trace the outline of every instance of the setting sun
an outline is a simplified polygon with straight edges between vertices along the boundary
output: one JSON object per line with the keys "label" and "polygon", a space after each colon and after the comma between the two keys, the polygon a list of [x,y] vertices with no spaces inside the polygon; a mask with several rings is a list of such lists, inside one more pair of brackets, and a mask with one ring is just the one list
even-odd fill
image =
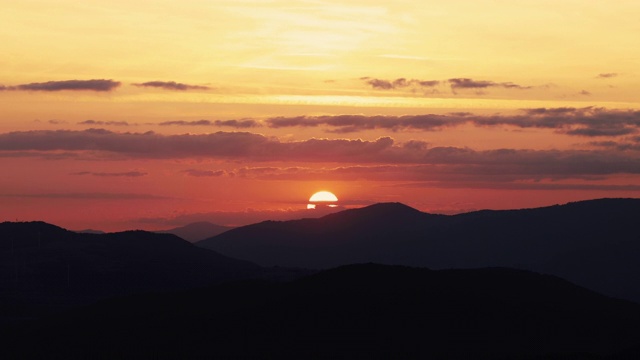
{"label": "setting sun", "polygon": [[317,205],[324,204],[322,205],[327,205],[330,207],[336,207],[335,201],[336,203],[339,199],[332,193],[328,191],[321,191],[315,193],[311,196],[309,200],[309,204],[307,205],[307,209],[315,209]]}
{"label": "setting sun", "polygon": [[338,201],[338,199],[333,193],[326,191],[321,191],[312,195],[309,200],[311,202],[333,202]]}

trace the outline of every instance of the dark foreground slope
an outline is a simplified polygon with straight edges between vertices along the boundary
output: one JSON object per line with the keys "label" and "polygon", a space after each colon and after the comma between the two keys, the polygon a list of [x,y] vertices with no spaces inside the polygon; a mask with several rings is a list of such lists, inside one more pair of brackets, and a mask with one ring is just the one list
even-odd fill
{"label": "dark foreground slope", "polygon": [[152,291],[166,291],[204,286],[231,280],[254,276],[262,270],[252,263],[232,259],[209,250],[199,248],[173,235],[133,231],[105,234],[84,234],[73,232],[42,222],[16,223],[0,223],[0,319],[16,318],[33,316],[39,311],[82,304],[110,297]]}
{"label": "dark foreground slope", "polygon": [[125,358],[134,359],[157,358],[297,358],[432,358],[544,358],[605,358],[627,352],[631,358],[640,333],[640,305],[604,297],[557,278],[523,271],[495,268],[471,270],[431,270],[368,264],[349,266],[323,272],[289,283],[247,282],[229,284],[181,293],[134,297],[103,303],[25,328],[11,329],[3,338],[7,340],[3,355],[21,358]]}
{"label": "dark foreground slope", "polygon": [[235,229],[196,244],[235,258],[244,259],[263,265],[273,265],[324,268],[360,262],[371,262],[440,268],[470,268],[492,266],[516,267],[552,273],[609,295],[640,301],[640,237],[640,199],[602,199],[541,208],[503,211],[481,211],[451,216],[426,214],[398,203],[378,204],[364,208],[349,210],[319,218],[282,222],[269,221]]}

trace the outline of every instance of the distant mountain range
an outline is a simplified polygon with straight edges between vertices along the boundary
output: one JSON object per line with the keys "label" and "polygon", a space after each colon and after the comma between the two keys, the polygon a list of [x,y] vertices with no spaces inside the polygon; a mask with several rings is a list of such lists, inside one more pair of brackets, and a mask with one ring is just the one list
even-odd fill
{"label": "distant mountain range", "polygon": [[[197,222],[174,228],[165,230],[153,231],[152,232],[163,234],[172,234],[193,243],[199,241],[218,235],[233,228],[233,227],[219,225],[204,221],[202,222]],[[84,229],[82,230],[76,230],[77,233],[94,234],[104,234],[107,232],[93,229]]]}
{"label": "distant mountain range", "polygon": [[0,319],[10,317],[32,316],[33,311],[84,304],[111,297],[146,292],[170,291],[205,286],[226,281],[260,276],[264,270],[250,262],[232,259],[209,250],[197,247],[171,234],[158,234],[141,231],[131,231],[103,234],[92,234],[72,232],[43,222],[6,223],[0,223],[0,306]]}
{"label": "distant mountain range", "polygon": [[[551,275],[502,267],[507,266],[554,274],[605,294],[640,301],[640,239],[637,223],[640,216],[640,199],[603,199],[535,209],[476,212],[452,216],[427,214],[398,203],[379,204],[329,215],[322,218],[281,222],[269,221],[227,231],[194,245],[174,235],[137,231],[102,234],[72,232],[43,222],[0,223],[0,358],[40,359],[109,358],[155,359],[198,358],[334,358],[560,359],[636,359],[640,357],[640,304],[601,295]],[[343,264],[353,264],[323,271],[293,270],[285,267],[327,268]],[[409,265],[414,267],[372,264],[368,262]],[[278,267],[263,268],[253,263]]]}
{"label": "distant mountain range", "polygon": [[328,268],[348,264],[368,262],[425,267],[436,269],[499,266],[520,268],[550,273],[611,296],[640,301],[640,199],[599,199],[533,209],[494,211],[486,210],[451,216],[428,214],[398,203],[377,204],[364,208],[347,210],[320,218],[279,222],[269,221],[233,229],[217,236],[198,242],[198,246],[214,250],[231,257],[250,261],[265,266]]}
{"label": "distant mountain range", "polygon": [[262,281],[238,282],[179,293],[145,295],[118,299],[79,309],[26,326],[12,327],[2,334],[5,345],[0,350],[1,358],[60,358],[203,359],[208,358],[259,359],[396,359],[400,358],[423,359],[637,359],[640,334],[640,305],[599,295],[555,277],[515,270],[497,268],[433,271],[422,269],[365,264],[348,266],[326,271],[288,283],[277,283]]}
{"label": "distant mountain range", "polygon": [[157,233],[167,233],[175,235],[183,239],[193,243],[202,240],[218,235],[234,228],[231,227],[219,225],[208,222],[196,222],[184,226],[166,230],[158,231],[154,231]]}

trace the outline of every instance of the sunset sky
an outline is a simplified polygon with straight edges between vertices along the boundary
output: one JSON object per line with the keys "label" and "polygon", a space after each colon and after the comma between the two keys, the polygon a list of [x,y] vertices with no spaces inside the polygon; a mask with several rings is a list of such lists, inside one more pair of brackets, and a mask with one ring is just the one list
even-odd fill
{"label": "sunset sky", "polygon": [[598,1],[461,0],[439,1],[320,0],[298,1],[272,0],[86,1],[3,0],[0,17],[0,221],[42,220],[72,229],[95,228],[108,231],[138,228],[154,230],[205,220],[224,225],[240,225],[268,219],[284,219],[318,215],[318,210],[306,210],[307,200],[315,191],[328,190],[336,194],[342,207],[357,207],[378,202],[397,201],[427,212],[454,213],[472,210],[534,207],[602,197],[640,197],[640,3],[636,0]]}

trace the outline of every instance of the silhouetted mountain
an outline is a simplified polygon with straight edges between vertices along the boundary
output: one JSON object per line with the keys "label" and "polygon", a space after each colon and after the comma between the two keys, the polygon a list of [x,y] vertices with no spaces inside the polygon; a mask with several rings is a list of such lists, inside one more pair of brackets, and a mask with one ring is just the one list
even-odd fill
{"label": "silhouetted mountain", "polygon": [[171,294],[138,296],[110,301],[29,326],[9,329],[3,334],[5,358],[129,358],[134,359],[248,358],[252,359],[365,358],[529,359],[580,358],[596,359],[614,355],[616,359],[632,358],[640,333],[640,305],[599,295],[555,277],[528,272],[498,268],[434,271],[423,269],[368,264],[347,266],[319,273],[290,283],[242,282]]}
{"label": "silhouetted mountain", "polygon": [[6,222],[0,224],[0,305],[0,318],[30,316],[37,311],[86,303],[114,296],[151,291],[165,291],[205,286],[224,281],[254,276],[262,271],[258,266],[245,261],[235,260],[206,249],[199,248],[171,234],[158,234],[141,231],[131,231],[99,235],[72,232],[43,222],[15,223]]}
{"label": "silhouetted mountain", "polygon": [[269,266],[281,266],[325,268],[355,263],[370,262],[388,263],[383,256],[399,250],[397,240],[410,239],[427,223],[441,217],[440,215],[429,215],[399,203],[375,204],[359,209],[352,209],[318,218],[287,221],[267,221],[234,229],[215,237],[198,242],[196,245],[236,256],[240,258],[251,258],[254,262]]}
{"label": "silhouetted mountain", "polygon": [[400,204],[379,204],[359,209],[352,209],[320,218],[281,222],[269,221],[234,229],[215,237],[201,241],[196,245],[215,250],[230,257],[248,260],[262,265],[325,268],[355,263],[370,262],[437,268],[471,268],[491,266],[515,267],[553,273],[590,288],[614,296],[640,301],[640,269],[637,261],[640,257],[640,231],[637,223],[640,218],[640,199],[601,199],[533,209],[498,211],[481,211],[451,216],[426,214]]}
{"label": "silhouetted mountain", "polygon": [[105,232],[100,230],[89,229],[85,229],[83,230],[76,230],[75,232],[79,233],[96,234],[105,234]]}
{"label": "silhouetted mountain", "polygon": [[205,239],[216,236],[233,228],[233,227],[222,226],[208,222],[196,222],[184,226],[162,231],[154,231],[157,233],[166,233],[173,234],[183,239],[193,243]]}

